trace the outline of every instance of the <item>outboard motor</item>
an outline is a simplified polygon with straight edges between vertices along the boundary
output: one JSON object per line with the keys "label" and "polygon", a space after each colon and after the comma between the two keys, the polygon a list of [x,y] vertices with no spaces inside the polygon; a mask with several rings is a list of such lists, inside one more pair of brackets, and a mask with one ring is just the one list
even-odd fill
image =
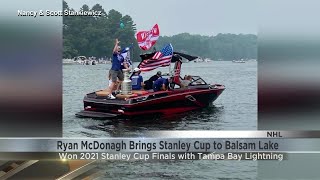
{"label": "outboard motor", "polygon": [[132,83],[129,77],[129,70],[125,69],[123,69],[124,79],[124,80],[121,85],[121,89],[122,93],[120,93],[124,95],[128,95],[132,94]]}

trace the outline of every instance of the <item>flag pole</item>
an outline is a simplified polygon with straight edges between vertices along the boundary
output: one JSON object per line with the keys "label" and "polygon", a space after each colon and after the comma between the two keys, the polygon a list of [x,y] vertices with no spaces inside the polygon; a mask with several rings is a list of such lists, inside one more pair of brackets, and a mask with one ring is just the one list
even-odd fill
{"label": "flag pole", "polygon": [[171,42],[170,45],[172,48],[172,56],[170,60],[169,69],[169,75],[172,76],[171,67],[171,62],[173,55],[173,48]]}
{"label": "flag pole", "polygon": [[[170,65],[169,65],[169,75],[172,76],[172,72],[171,72],[171,62],[170,62]],[[171,60],[170,60],[171,61]]]}
{"label": "flag pole", "polygon": [[131,56],[130,59],[132,64],[131,67],[131,71],[133,71],[133,56],[134,58],[133,53],[133,47],[134,49],[133,44],[134,43],[131,44],[132,50],[130,49],[129,48],[130,56]]}

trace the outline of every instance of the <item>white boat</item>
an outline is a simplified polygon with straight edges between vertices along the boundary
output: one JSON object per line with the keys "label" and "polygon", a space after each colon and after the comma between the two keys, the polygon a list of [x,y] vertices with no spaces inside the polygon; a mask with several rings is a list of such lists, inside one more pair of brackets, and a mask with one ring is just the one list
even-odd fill
{"label": "white boat", "polygon": [[213,61],[208,58],[202,59],[203,58],[198,58],[193,62],[198,63],[202,62],[200,63],[205,62],[209,62]]}
{"label": "white boat", "polygon": [[64,64],[76,64],[76,62],[72,59],[63,59],[62,62]]}
{"label": "white boat", "polygon": [[194,63],[197,63],[205,61],[203,59],[199,57],[199,59],[198,57],[195,61],[194,59]]}
{"label": "white boat", "polygon": [[204,62],[211,62],[212,60],[208,58],[205,58]]}
{"label": "white boat", "polygon": [[75,57],[74,60],[75,62],[76,60],[77,64],[85,65],[87,60],[88,59],[84,56],[77,56],[79,57]]}
{"label": "white boat", "polygon": [[236,63],[243,63],[247,62],[242,59],[238,60],[234,60],[231,62]]}
{"label": "white boat", "polygon": [[89,57],[89,59],[88,59],[84,56],[77,56],[79,57],[75,57],[74,60],[77,64],[86,65],[94,65],[98,64],[98,62],[95,57]]}
{"label": "white boat", "polygon": [[86,61],[86,65],[96,65],[98,61],[97,61],[95,57],[91,56],[93,57],[88,57],[90,58]]}

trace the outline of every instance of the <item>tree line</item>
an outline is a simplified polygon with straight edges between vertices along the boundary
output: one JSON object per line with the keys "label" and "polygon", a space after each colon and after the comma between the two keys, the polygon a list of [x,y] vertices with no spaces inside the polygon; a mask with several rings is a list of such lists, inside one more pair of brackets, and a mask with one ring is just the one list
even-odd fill
{"label": "tree line", "polygon": [[[64,48],[63,53],[63,58],[72,58],[81,55],[85,56],[106,57],[111,57],[115,38],[118,38],[121,42],[122,47],[132,45],[132,55],[134,61],[140,61],[139,55],[146,52],[139,49],[135,36],[137,30],[133,20],[129,15],[123,15],[119,12],[113,9],[107,13],[98,3],[90,9],[87,5],[83,5],[81,10],[86,11],[93,10],[102,12],[102,16],[95,17],[93,16],[63,16],[63,44]],[[173,46],[175,51],[187,53],[204,58],[229,60],[245,58],[253,59],[257,59],[257,36],[252,34],[219,34],[215,36],[210,36],[194,35],[187,33],[183,33],[171,36],[160,36],[155,46],[158,51],[166,44],[171,43]],[[63,10],[72,10],[65,1],[63,1]],[[160,34],[161,32],[161,24],[160,27]]]}
{"label": "tree line", "polygon": [[188,33],[182,33],[177,35],[171,36],[166,36],[160,37],[157,43],[157,49],[158,49],[168,42],[171,42],[173,46],[175,51],[187,53],[205,58],[208,58],[216,60],[220,59],[224,60],[245,59],[257,59],[257,36],[252,34],[223,34],[221,33],[215,36],[210,36],[192,35]]}
{"label": "tree line", "polygon": [[[135,36],[136,26],[132,19],[129,15],[123,15],[119,12],[112,9],[107,14],[100,4],[96,4],[90,9],[87,5],[83,5],[80,10],[86,11],[90,11],[90,10],[102,12],[102,16],[63,16],[63,58],[70,58],[81,55],[83,56],[108,57],[112,57],[112,52],[114,45],[115,39],[118,38],[121,42],[122,47],[133,45],[133,55],[135,60],[139,57],[140,51],[135,39],[134,34]],[[63,1],[63,10],[72,10],[65,1]],[[120,27],[121,22],[125,26]]]}

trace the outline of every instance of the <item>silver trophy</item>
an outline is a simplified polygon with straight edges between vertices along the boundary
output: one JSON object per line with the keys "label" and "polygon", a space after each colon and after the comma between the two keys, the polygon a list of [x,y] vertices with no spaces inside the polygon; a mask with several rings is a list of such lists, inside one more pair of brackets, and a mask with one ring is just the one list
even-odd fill
{"label": "silver trophy", "polygon": [[132,94],[132,85],[131,81],[129,77],[129,71],[131,70],[127,69],[123,69],[124,79],[124,80],[121,85],[121,92],[123,93],[120,93],[124,95],[128,95]]}

